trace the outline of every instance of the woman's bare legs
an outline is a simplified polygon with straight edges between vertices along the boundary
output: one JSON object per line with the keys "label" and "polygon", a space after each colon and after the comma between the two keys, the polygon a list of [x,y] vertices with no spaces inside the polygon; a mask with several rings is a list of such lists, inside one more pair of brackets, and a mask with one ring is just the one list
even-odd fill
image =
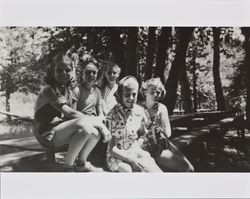
{"label": "woman's bare legs", "polygon": [[52,140],[52,145],[56,147],[59,146],[66,144],[69,144],[69,146],[65,161],[65,164],[68,165],[72,166],[74,163],[76,158],[81,150],[88,140],[90,136],[86,130],[85,130],[88,125],[86,122],[81,119],[71,119],[73,120],[66,121],[53,128],[52,130],[56,132]]}
{"label": "woman's bare legs", "polygon": [[192,165],[184,155],[171,143],[170,144],[170,150],[164,150],[159,158],[156,159],[156,161],[161,168],[165,171],[173,171],[186,172],[190,172],[194,171],[194,169]]}
{"label": "woman's bare legs", "polygon": [[87,156],[88,157],[90,153],[94,148],[98,142],[100,138],[100,134],[96,128],[88,126],[90,127],[87,130],[86,128],[87,132],[88,130],[89,138],[81,150],[78,157],[79,161],[84,162],[88,161],[87,160]]}

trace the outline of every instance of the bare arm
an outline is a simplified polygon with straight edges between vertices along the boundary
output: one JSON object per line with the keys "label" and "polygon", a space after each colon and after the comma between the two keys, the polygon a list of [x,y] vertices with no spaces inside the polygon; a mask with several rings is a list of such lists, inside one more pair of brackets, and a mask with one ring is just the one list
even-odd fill
{"label": "bare arm", "polygon": [[169,137],[171,136],[171,129],[168,113],[168,111],[165,105],[161,104],[160,108],[160,112],[161,124],[164,129],[165,129],[165,132],[168,138]]}
{"label": "bare arm", "polygon": [[80,112],[75,110],[74,107],[76,108],[76,103],[73,104],[73,108],[69,105],[67,104],[67,100],[63,97],[65,96],[58,96],[55,91],[49,88],[45,90],[43,94],[43,97],[47,98],[48,101],[52,106],[65,115],[66,118],[70,119],[82,117],[84,115]]}

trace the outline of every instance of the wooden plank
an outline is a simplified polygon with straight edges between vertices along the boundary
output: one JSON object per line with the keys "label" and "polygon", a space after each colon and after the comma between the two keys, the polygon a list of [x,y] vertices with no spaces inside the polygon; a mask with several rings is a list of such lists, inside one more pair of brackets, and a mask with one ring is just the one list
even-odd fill
{"label": "wooden plank", "polygon": [[15,164],[21,162],[21,161],[26,159],[41,158],[46,156],[46,154],[45,152],[37,151],[21,151],[13,153],[12,153],[1,155],[0,156],[0,167],[7,165],[10,165]]}
{"label": "wooden plank", "polygon": [[0,141],[0,148],[2,144],[2,146],[5,146],[14,147],[26,150],[39,151],[45,151],[48,149],[44,147],[40,145],[40,144],[33,135],[29,137],[20,138],[16,139],[12,139]]}
{"label": "wooden plank", "polygon": [[190,132],[179,136],[172,139],[171,140],[176,147],[180,149],[188,145],[189,145],[194,142],[203,138],[211,132],[211,130],[220,128],[220,124],[218,121],[217,123],[211,124],[201,127],[197,127],[193,128]]}
{"label": "wooden plank", "polygon": [[209,134],[210,130],[210,128],[208,127],[205,127],[201,128],[195,128],[191,131],[190,132],[179,136],[174,138],[171,140],[176,147],[180,149],[184,147],[185,146],[189,145],[194,142],[206,135]]}
{"label": "wooden plank", "polygon": [[171,128],[178,127],[186,127],[188,131],[190,130],[192,126],[192,122],[193,114],[186,114],[182,115],[172,115],[170,116],[170,120]]}

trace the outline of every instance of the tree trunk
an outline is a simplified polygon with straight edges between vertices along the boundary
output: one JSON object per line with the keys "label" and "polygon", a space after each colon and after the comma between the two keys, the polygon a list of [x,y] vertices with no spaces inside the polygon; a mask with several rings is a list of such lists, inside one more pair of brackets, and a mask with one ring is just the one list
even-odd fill
{"label": "tree trunk", "polygon": [[[6,81],[7,79],[6,84],[7,82],[6,87],[5,93],[6,97],[6,111],[9,112],[10,112],[10,96],[11,92],[9,87],[10,85],[10,80],[11,82],[9,75],[10,74],[7,74],[7,78]],[[11,116],[8,115],[7,118],[8,122],[9,121],[11,120]]]}
{"label": "tree trunk", "polygon": [[160,78],[163,83],[165,83],[164,72],[166,67],[165,62],[167,54],[167,49],[169,41],[169,37],[171,36],[171,27],[163,27],[162,30],[161,34],[158,41],[158,48],[157,52],[156,65],[155,76]]}
{"label": "tree trunk", "polygon": [[213,70],[214,82],[216,97],[217,106],[217,110],[221,110],[222,111],[226,110],[226,106],[225,99],[223,92],[221,80],[220,75],[220,51],[219,47],[220,43],[220,28],[211,28],[213,29],[214,47],[213,66]]}
{"label": "tree trunk", "polygon": [[137,55],[138,37],[138,28],[136,27],[129,27],[128,30],[128,45],[127,60],[126,75],[132,75],[136,77],[138,77],[139,74],[137,70]]}
{"label": "tree trunk", "polygon": [[242,28],[242,31],[245,37],[245,60],[244,64],[246,69],[247,92],[246,107],[246,117],[247,123],[246,121],[247,127],[249,130],[250,128],[250,28],[248,27],[244,28]]}
{"label": "tree trunk", "polygon": [[193,27],[181,27],[183,28],[179,28],[180,36],[180,41],[178,45],[177,46],[175,59],[174,60],[172,66],[170,70],[169,76],[165,85],[167,93],[166,96],[166,103],[169,113],[170,114],[174,113],[173,112],[176,101],[177,95],[177,89],[178,83],[180,76],[185,64],[185,60],[187,48],[192,34],[194,29]]}
{"label": "tree trunk", "polygon": [[191,94],[190,85],[188,79],[186,69],[186,65],[183,71],[180,79],[181,89],[181,93],[184,104],[182,105],[184,105],[184,109],[185,113],[191,113],[193,112],[192,103]]}
{"label": "tree trunk", "polygon": [[193,56],[192,63],[193,67],[192,71],[193,75],[193,102],[194,112],[198,111],[197,110],[198,103],[196,102],[198,101],[197,98],[197,86],[196,82],[197,78],[196,73],[196,54],[195,56],[196,52],[194,52],[198,49],[194,48],[193,49]]}
{"label": "tree trunk", "polygon": [[110,38],[110,46],[113,56],[114,62],[118,64],[121,68],[121,72],[120,77],[121,78],[125,76],[125,69],[126,64],[124,52],[124,47],[122,43],[122,41],[120,37],[120,33],[118,28],[112,27],[113,28],[109,28],[108,31],[107,31]]}
{"label": "tree trunk", "polygon": [[149,27],[149,34],[148,38],[147,55],[146,60],[145,73],[145,77],[144,79],[146,80],[152,77],[152,71],[153,73],[152,68],[154,59],[154,55],[156,47],[155,35],[156,27]]}

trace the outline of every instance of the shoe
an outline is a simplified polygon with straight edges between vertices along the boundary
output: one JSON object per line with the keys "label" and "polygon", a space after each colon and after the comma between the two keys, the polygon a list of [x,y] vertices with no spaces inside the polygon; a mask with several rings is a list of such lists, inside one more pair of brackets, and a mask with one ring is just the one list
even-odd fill
{"label": "shoe", "polygon": [[75,171],[78,172],[102,172],[105,171],[101,168],[93,166],[90,162],[77,162],[75,166]]}
{"label": "shoe", "polygon": [[74,166],[72,166],[64,164],[63,167],[63,172],[74,172],[75,170]]}

